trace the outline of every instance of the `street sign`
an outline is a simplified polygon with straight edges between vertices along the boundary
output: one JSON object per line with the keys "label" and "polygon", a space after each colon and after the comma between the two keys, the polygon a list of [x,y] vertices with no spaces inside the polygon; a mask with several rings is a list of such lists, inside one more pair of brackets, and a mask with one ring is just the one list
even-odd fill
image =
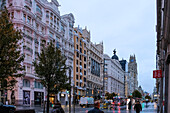
{"label": "street sign", "polygon": [[153,78],[162,78],[162,70],[154,70],[153,73]]}

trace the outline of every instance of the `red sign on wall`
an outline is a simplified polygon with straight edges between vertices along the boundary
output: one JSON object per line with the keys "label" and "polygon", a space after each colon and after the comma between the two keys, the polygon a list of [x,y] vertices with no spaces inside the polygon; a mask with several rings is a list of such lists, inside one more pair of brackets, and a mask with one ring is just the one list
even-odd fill
{"label": "red sign on wall", "polygon": [[154,70],[153,73],[153,78],[162,78],[162,70]]}

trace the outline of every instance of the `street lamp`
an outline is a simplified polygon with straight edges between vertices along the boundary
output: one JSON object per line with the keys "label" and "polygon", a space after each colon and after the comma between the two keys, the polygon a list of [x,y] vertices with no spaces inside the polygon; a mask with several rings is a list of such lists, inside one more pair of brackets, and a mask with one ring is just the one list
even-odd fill
{"label": "street lamp", "polygon": [[[75,113],[75,89],[76,89],[74,84],[73,87],[73,113]],[[70,97],[69,95],[69,113],[71,113],[71,89],[70,87],[69,93]],[[71,71],[72,67],[71,66],[67,68],[69,68],[69,83],[71,87]]]}

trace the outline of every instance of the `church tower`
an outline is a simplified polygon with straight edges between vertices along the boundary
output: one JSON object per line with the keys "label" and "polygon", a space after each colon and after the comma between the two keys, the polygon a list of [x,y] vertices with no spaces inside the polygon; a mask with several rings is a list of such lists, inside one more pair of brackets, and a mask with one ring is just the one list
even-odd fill
{"label": "church tower", "polygon": [[134,84],[131,86],[133,89],[133,91],[138,89],[138,79],[137,66],[135,54],[134,56],[132,55],[133,56],[130,55],[128,66],[128,70],[132,79],[131,80],[133,81],[130,81]]}

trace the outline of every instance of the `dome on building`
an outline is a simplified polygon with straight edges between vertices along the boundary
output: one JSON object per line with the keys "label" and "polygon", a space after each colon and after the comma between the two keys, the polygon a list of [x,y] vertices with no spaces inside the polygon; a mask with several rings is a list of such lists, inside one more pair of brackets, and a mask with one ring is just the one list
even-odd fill
{"label": "dome on building", "polygon": [[116,55],[116,51],[115,48],[113,52],[115,54],[112,56],[112,60],[113,59],[119,60],[118,56]]}

